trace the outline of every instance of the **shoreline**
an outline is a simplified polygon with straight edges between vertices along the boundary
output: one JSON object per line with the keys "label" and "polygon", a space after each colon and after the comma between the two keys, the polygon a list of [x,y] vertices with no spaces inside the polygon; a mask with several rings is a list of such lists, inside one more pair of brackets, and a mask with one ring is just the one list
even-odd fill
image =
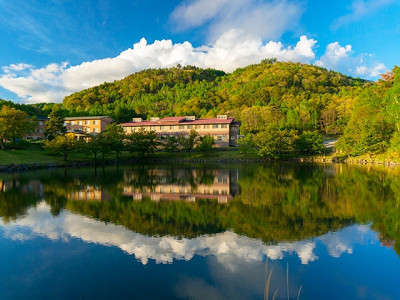
{"label": "shoreline", "polygon": [[197,164],[224,164],[247,163],[259,163],[282,162],[288,163],[292,162],[297,163],[335,164],[341,164],[365,166],[380,166],[391,167],[400,166],[400,162],[390,161],[377,161],[358,158],[341,158],[328,156],[326,157],[307,157],[280,159],[277,160],[251,157],[247,158],[201,158],[151,157],[124,159],[117,161],[114,159],[110,159],[103,162],[99,162],[95,164],[92,160],[60,162],[42,163],[28,163],[16,164],[0,165],[0,173],[6,173],[30,171],[47,169],[66,168],[99,167],[114,165],[133,164],[153,164],[157,163],[162,164],[182,164],[186,163]]}

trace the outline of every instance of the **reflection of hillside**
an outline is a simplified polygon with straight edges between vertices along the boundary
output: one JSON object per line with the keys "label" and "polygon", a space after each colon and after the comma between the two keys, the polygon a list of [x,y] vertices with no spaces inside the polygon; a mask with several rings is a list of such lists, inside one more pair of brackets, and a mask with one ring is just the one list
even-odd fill
{"label": "reflection of hillside", "polygon": [[[25,213],[26,209],[43,199],[50,205],[53,214],[57,215],[64,209],[102,221],[121,225],[133,231],[151,236],[170,235],[181,237],[192,237],[231,230],[239,234],[261,239],[269,243],[300,240],[321,235],[354,223],[371,224],[372,228],[378,232],[384,244],[393,246],[399,252],[400,230],[400,180],[399,171],[380,171],[344,166],[332,166],[328,167],[283,165],[266,166],[242,166],[238,169],[166,168],[152,168],[142,167],[122,170],[108,169],[95,173],[91,170],[75,170],[65,173],[61,170],[28,176],[23,174],[0,181],[0,214],[5,220],[17,218]],[[222,205],[223,199],[218,197],[226,197],[227,201]],[[132,198],[142,200],[133,202]]]}

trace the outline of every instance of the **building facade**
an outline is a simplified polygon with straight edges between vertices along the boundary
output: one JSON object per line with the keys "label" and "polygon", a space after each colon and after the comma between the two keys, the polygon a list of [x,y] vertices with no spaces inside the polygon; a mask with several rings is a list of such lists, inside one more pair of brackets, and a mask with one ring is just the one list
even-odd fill
{"label": "building facade", "polygon": [[233,118],[230,118],[225,115],[219,115],[217,118],[197,119],[193,116],[157,118],[152,118],[149,120],[143,120],[140,118],[135,118],[130,122],[121,124],[126,134],[131,134],[140,130],[153,131],[158,135],[165,137],[166,136],[176,136],[189,135],[192,130],[194,130],[201,136],[211,136],[214,138],[215,144],[218,147],[236,146],[240,131],[240,123],[236,122]]}
{"label": "building facade", "polygon": [[104,116],[94,116],[90,117],[68,117],[64,119],[64,124],[67,130],[67,133],[71,133],[78,137],[84,137],[90,135],[95,135],[100,133],[106,129],[113,121],[112,117]]}
{"label": "building facade", "polygon": [[48,119],[47,117],[36,117],[33,122],[35,123],[34,129],[25,137],[25,139],[32,140],[40,140],[45,139],[45,132],[46,126]]}

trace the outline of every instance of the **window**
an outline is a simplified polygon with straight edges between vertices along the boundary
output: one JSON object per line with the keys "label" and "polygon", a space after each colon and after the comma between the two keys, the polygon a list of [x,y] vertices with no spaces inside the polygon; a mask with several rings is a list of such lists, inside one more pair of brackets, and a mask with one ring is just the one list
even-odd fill
{"label": "window", "polygon": [[82,125],[82,121],[78,121],[78,125]]}
{"label": "window", "polygon": [[96,121],[95,119],[93,122],[94,125],[97,125],[98,123],[97,119]]}
{"label": "window", "polygon": [[160,126],[160,130],[165,130],[166,128],[165,127],[167,126]]}
{"label": "window", "polygon": [[227,124],[221,124],[221,128],[227,128]]}
{"label": "window", "polygon": [[183,125],[179,125],[179,129],[184,129],[184,126]]}
{"label": "window", "polygon": [[192,129],[193,125],[187,125],[187,129]]}
{"label": "window", "polygon": [[217,139],[218,141],[222,141],[223,140],[223,136],[219,135],[218,134]]}
{"label": "window", "polygon": [[218,124],[214,124],[213,123],[212,128],[214,128],[214,129],[219,127]]}
{"label": "window", "polygon": [[170,130],[174,130],[174,126],[171,125],[169,126]]}
{"label": "window", "polygon": [[75,125],[75,122],[73,121],[71,121],[71,125]]}
{"label": "window", "polygon": [[210,128],[209,127],[209,125],[204,125],[204,129]]}

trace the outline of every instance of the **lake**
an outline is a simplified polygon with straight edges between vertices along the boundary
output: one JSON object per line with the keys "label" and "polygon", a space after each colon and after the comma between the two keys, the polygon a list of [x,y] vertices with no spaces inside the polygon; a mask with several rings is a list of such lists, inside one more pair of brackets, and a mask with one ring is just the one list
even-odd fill
{"label": "lake", "polygon": [[400,299],[400,169],[381,169],[340,165],[323,166],[279,163],[260,165],[162,165],[115,167],[101,169],[63,169],[14,174],[0,174],[0,299],[273,299]]}

